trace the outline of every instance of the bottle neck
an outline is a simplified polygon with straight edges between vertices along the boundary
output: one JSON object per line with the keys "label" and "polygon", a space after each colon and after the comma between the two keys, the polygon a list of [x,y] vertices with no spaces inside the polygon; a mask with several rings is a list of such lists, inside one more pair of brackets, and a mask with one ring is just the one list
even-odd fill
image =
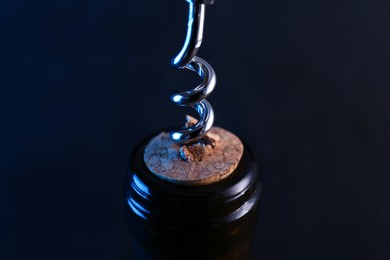
{"label": "bottle neck", "polygon": [[[139,259],[163,259],[156,256],[166,256],[166,259],[201,259],[246,259],[249,252],[252,234],[255,228],[258,204],[261,189],[254,161],[249,149],[245,146],[242,158],[237,168],[231,176],[217,183],[203,186],[187,186],[179,185],[162,180],[149,171],[143,161],[143,152],[148,139],[138,147],[133,155],[126,185],[126,198],[129,208],[130,227],[138,243],[138,250]],[[141,257],[143,253],[146,258]]]}

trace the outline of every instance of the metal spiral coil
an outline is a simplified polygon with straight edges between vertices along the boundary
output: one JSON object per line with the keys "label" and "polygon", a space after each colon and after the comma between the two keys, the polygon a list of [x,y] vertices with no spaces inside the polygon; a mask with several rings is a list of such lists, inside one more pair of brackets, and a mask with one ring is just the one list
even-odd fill
{"label": "metal spiral coil", "polygon": [[214,112],[209,102],[204,99],[213,91],[216,84],[216,76],[212,67],[204,60],[196,56],[202,42],[206,4],[213,4],[215,0],[186,0],[189,4],[189,11],[188,26],[186,38],[184,45],[178,55],[171,62],[172,66],[177,69],[187,69],[195,72],[203,79],[202,83],[192,90],[187,91],[175,90],[171,96],[171,101],[180,106],[190,106],[194,108],[199,115],[199,121],[194,125],[172,130],[170,134],[173,141],[183,144],[187,144],[195,142],[202,138],[209,130],[212,127],[214,119]]}

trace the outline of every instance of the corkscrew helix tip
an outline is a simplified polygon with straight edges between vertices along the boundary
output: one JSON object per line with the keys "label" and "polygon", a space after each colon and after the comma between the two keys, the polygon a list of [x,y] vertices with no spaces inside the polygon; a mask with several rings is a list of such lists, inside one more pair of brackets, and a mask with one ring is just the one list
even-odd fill
{"label": "corkscrew helix tip", "polygon": [[196,56],[202,42],[206,4],[213,4],[215,0],[186,0],[189,4],[189,10],[188,25],[186,37],[184,44],[180,52],[171,61],[172,66],[177,69],[187,69],[195,72],[203,79],[202,83],[192,90],[187,91],[175,90],[171,96],[171,101],[180,106],[190,106],[194,108],[199,115],[199,120],[195,125],[172,130],[170,133],[171,139],[176,142],[184,144],[195,142],[203,137],[213,125],[214,117],[214,112],[209,102],[204,99],[213,91],[216,84],[216,76],[212,67],[204,60]]}

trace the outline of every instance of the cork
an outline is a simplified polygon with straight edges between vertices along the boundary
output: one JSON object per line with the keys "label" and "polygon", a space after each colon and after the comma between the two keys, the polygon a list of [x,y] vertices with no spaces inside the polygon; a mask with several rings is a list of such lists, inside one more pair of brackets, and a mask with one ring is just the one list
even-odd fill
{"label": "cork", "polygon": [[243,144],[239,138],[227,130],[217,127],[212,127],[205,137],[199,142],[188,145],[183,145],[173,142],[167,132],[162,132],[156,136],[146,145],[144,153],[144,160],[147,167],[153,174],[160,178],[177,184],[197,186],[212,184],[220,181],[232,174],[237,167],[241,159],[243,152]]}

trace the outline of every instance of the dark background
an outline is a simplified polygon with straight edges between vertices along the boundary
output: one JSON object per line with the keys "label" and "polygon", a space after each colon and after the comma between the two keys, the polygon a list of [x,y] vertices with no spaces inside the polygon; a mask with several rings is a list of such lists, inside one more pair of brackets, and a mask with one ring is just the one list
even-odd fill
{"label": "dark background", "polygon": [[[205,39],[199,55],[209,61],[217,72],[218,84],[210,99],[216,113],[216,124],[232,131],[248,142],[255,152],[264,188],[260,219],[255,238],[255,259],[390,259],[390,122],[390,2],[375,0],[305,0],[299,1],[217,0],[215,5],[207,9]],[[141,1],[119,0],[85,1],[21,1],[2,0],[0,4],[0,141],[0,259],[132,259],[132,239],[124,217],[123,184],[129,155],[139,141],[156,130],[184,122],[184,110],[169,103],[169,93],[176,88],[192,89],[199,81],[195,75],[171,69],[169,61],[181,47],[186,29],[187,5],[186,1]]]}

